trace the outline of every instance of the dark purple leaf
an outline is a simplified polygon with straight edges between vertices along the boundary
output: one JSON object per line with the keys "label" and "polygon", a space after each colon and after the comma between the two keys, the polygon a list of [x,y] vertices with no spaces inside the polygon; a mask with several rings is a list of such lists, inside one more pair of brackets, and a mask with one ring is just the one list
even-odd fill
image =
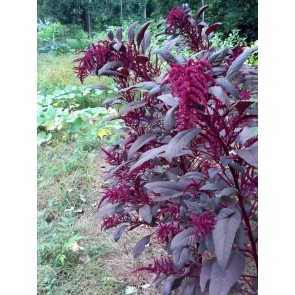
{"label": "dark purple leaf", "polygon": [[224,76],[225,72],[226,74],[226,69],[222,67],[214,67],[213,70],[213,77],[215,78],[219,77]]}
{"label": "dark purple leaf", "polygon": [[245,143],[250,139],[254,137],[254,133],[251,128],[250,128],[247,126],[245,126],[239,134],[237,138],[237,141],[241,142],[243,144]]}
{"label": "dark purple leaf", "polygon": [[150,241],[150,239],[151,235],[147,235],[138,242],[133,249],[133,255],[134,259],[138,258],[141,254],[145,248],[145,247]]}
{"label": "dark purple leaf", "polygon": [[123,127],[121,128],[120,128],[114,131],[114,132],[123,133],[121,132],[126,133],[127,133],[131,130],[130,129],[129,127]]}
{"label": "dark purple leaf", "polygon": [[152,209],[150,205],[146,204],[144,206],[140,208],[140,212],[139,210],[141,216],[143,220],[150,224],[152,221]]}
{"label": "dark purple leaf", "polygon": [[177,195],[181,195],[185,189],[189,184],[188,182],[178,181],[179,182],[173,181],[157,181],[155,182],[151,182],[144,185],[146,188],[156,193],[158,193],[162,196],[167,197],[165,196],[170,196],[172,197]]}
{"label": "dark purple leaf", "polygon": [[229,217],[235,213],[236,211],[236,209],[230,208],[225,208],[221,209],[217,217],[217,220],[222,219]]}
{"label": "dark purple leaf", "polygon": [[213,32],[221,25],[223,24],[221,22],[217,22],[219,23],[216,23],[212,25],[211,25],[207,28],[205,29],[204,33],[207,37]]}
{"label": "dark purple leaf", "polygon": [[145,162],[149,160],[153,159],[158,156],[166,150],[167,145],[163,145],[163,146],[149,150],[142,154],[139,160],[130,168],[130,172],[141,165]]}
{"label": "dark purple leaf", "polygon": [[228,92],[236,98],[239,99],[239,93],[237,89],[235,87],[228,79],[221,77],[220,78],[216,78],[217,83],[226,91]]}
{"label": "dark purple leaf", "polygon": [[252,53],[258,49],[257,47],[253,47],[246,50],[235,59],[229,68],[227,72],[226,78],[231,81],[232,80],[233,80],[238,73],[244,63]]}
{"label": "dark purple leaf", "polygon": [[154,87],[149,91],[148,96],[149,97],[162,91],[163,87],[163,86],[158,85]]}
{"label": "dark purple leaf", "polygon": [[158,278],[157,280],[156,278],[155,285],[157,287],[158,287],[162,281],[166,279],[167,277],[167,275],[165,274],[161,274]]}
{"label": "dark purple leaf", "polygon": [[140,89],[145,89],[150,90],[154,88],[156,86],[158,86],[158,83],[150,81],[146,82],[142,82],[135,85],[134,84],[135,88]]}
{"label": "dark purple leaf", "polygon": [[131,102],[125,105],[119,112],[119,116],[124,116],[129,112],[142,107],[146,105],[146,102],[140,101],[134,101],[132,102]]}
{"label": "dark purple leaf", "polygon": [[200,206],[196,203],[191,201],[185,200],[184,201],[187,206],[189,211],[192,212],[202,213],[202,210]]}
{"label": "dark purple leaf", "polygon": [[129,225],[128,224],[124,224],[117,228],[114,234],[114,239],[116,243],[121,237],[124,232]]}
{"label": "dark purple leaf", "polygon": [[93,89],[106,90],[110,90],[110,88],[106,86],[102,85],[89,85],[85,87],[85,89],[89,88]]}
{"label": "dark purple leaf", "polygon": [[238,190],[236,188],[232,187],[228,187],[226,188],[225,188],[220,192],[216,194],[216,197],[229,196],[230,196],[238,192]]}
{"label": "dark purple leaf", "polygon": [[201,291],[204,292],[206,287],[207,281],[210,280],[211,276],[211,273],[213,264],[216,260],[216,258],[212,258],[205,261],[202,261],[202,266],[200,276],[200,283]]}
{"label": "dark purple leaf", "polygon": [[146,51],[149,47],[151,43],[151,35],[149,31],[146,31],[144,35],[144,37],[142,41],[142,42],[143,53],[147,52]]}
{"label": "dark purple leaf", "polygon": [[208,50],[205,50],[201,51],[195,54],[195,58],[196,56],[198,60],[203,60],[208,59],[208,57],[210,53],[210,51]]}
{"label": "dark purple leaf", "polygon": [[239,165],[232,161],[231,160],[228,164],[228,165],[236,170],[241,173],[245,173],[245,168]]}
{"label": "dark purple leaf", "polygon": [[203,173],[192,171],[194,172],[189,172],[185,174],[186,179],[187,178],[190,178],[198,180],[201,180],[206,178],[206,175],[202,174]]}
{"label": "dark purple leaf", "polygon": [[104,65],[98,72],[98,76],[103,75],[105,71],[120,67],[124,65],[124,63],[120,61],[111,61],[113,62],[109,62]]}
{"label": "dark purple leaf", "polygon": [[155,139],[156,139],[156,134],[150,133],[146,133],[136,139],[136,140],[131,146],[128,152],[128,159],[130,159],[134,154],[135,153],[142,147],[146,144]]}
{"label": "dark purple leaf", "polygon": [[119,118],[118,116],[110,116],[106,118],[101,121],[101,124],[111,121],[116,119],[120,119]]}
{"label": "dark purple leaf", "polygon": [[98,213],[95,214],[95,219],[99,220],[100,219],[111,213],[115,210],[119,208],[122,204],[123,203],[121,203],[112,205],[102,208],[100,208]]}
{"label": "dark purple leaf", "polygon": [[157,49],[159,50],[155,50],[153,53],[159,54],[167,63],[172,64],[178,63],[178,60],[167,50],[161,49]]}
{"label": "dark purple leaf", "polygon": [[213,253],[215,251],[215,247],[213,237],[211,236],[207,236],[205,242],[206,245],[209,252]]}
{"label": "dark purple leaf", "polygon": [[180,248],[190,245],[194,245],[196,243],[195,232],[195,228],[191,227],[189,228],[188,228],[179,233],[172,239],[170,248],[173,251]]}
{"label": "dark purple leaf", "polygon": [[169,106],[175,107],[174,106],[178,105],[178,100],[175,96],[174,98],[171,94],[163,94],[165,95],[161,95],[157,97],[160,100],[164,102]]}
{"label": "dark purple leaf", "polygon": [[254,101],[246,100],[242,101],[238,101],[234,106],[236,108],[240,115],[242,115],[245,110],[252,104],[254,103]]}
{"label": "dark purple leaf", "polygon": [[190,21],[191,26],[195,28],[196,26],[196,22],[193,18],[189,18],[189,23]]}
{"label": "dark purple leaf", "polygon": [[102,74],[101,72],[101,76],[109,76],[107,77],[120,76],[125,77],[125,75],[117,71],[109,70],[105,70]]}
{"label": "dark purple leaf", "polygon": [[237,250],[232,252],[230,256],[229,261],[227,268],[223,270],[218,263],[218,261],[215,261],[212,267],[211,278],[209,288],[209,295],[224,295],[228,294],[231,288],[241,275],[245,267],[245,257],[243,252]]}
{"label": "dark purple leaf", "polygon": [[108,37],[111,42],[114,38],[114,35],[111,29],[110,31],[109,29],[108,33]]}
{"label": "dark purple leaf", "polygon": [[249,147],[244,149],[239,150],[235,150],[235,151],[238,155],[240,157],[244,160],[249,164],[255,167],[258,167],[258,143],[257,141]]}
{"label": "dark purple leaf", "polygon": [[209,190],[211,191],[220,189],[220,186],[218,184],[214,183],[208,183],[206,184],[201,187],[200,186],[200,190]]}
{"label": "dark purple leaf", "polygon": [[212,67],[216,67],[220,65],[226,56],[231,53],[232,55],[232,53],[231,49],[225,48],[223,48],[219,50],[211,55],[210,56],[208,60]]}
{"label": "dark purple leaf", "polygon": [[117,31],[116,35],[119,42],[122,42],[122,27],[118,27],[117,30]]}
{"label": "dark purple leaf", "polygon": [[224,104],[227,106],[225,107],[229,107],[230,103],[230,99],[229,98],[223,90],[222,87],[218,86],[213,86],[209,88],[208,92],[212,94]]}
{"label": "dark purple leaf", "polygon": [[177,277],[173,277],[170,279],[166,280],[164,284],[163,283],[162,294],[165,295],[170,295],[172,290],[178,288],[180,285],[181,284],[181,280]]}
{"label": "dark purple leaf", "polygon": [[[236,212],[229,216],[225,218],[219,219],[217,217],[217,222],[214,229],[212,233],[214,241],[215,247],[216,256],[219,264],[225,271],[231,251],[236,232],[240,225],[241,221],[241,216],[240,212],[236,210]],[[218,213],[221,214],[223,209]]]}
{"label": "dark purple leaf", "polygon": [[182,281],[181,288],[180,286],[181,291],[181,295],[204,295],[201,291],[200,287],[199,286],[199,281],[195,278],[189,278],[187,279]]}
{"label": "dark purple leaf", "polygon": [[115,97],[107,99],[102,102],[103,105],[107,105],[116,100],[121,99],[120,95],[119,97]]}
{"label": "dark purple leaf", "polygon": [[131,161],[126,161],[128,162],[125,162],[119,165],[114,167],[115,168],[112,168],[104,178],[105,180],[112,177],[116,171],[117,172],[119,170],[125,165],[129,164]]}
{"label": "dark purple leaf", "polygon": [[178,42],[179,44],[179,39],[177,38],[173,38],[175,39],[170,40],[165,43],[161,49],[166,50],[164,51],[169,51],[169,53]]}
{"label": "dark purple leaf", "polygon": [[177,270],[181,269],[183,267],[187,261],[189,257],[189,248],[185,247],[183,248],[179,248],[173,251],[173,253],[172,257],[174,265]]}
{"label": "dark purple leaf", "polygon": [[141,44],[142,40],[143,40],[146,29],[147,29],[151,22],[150,21],[142,25],[138,31],[137,36],[137,48],[138,46],[138,49]]}
{"label": "dark purple leaf", "polygon": [[198,11],[196,17],[196,21],[197,23],[199,19],[202,14],[209,6],[210,5],[205,5],[201,7]]}
{"label": "dark purple leaf", "polygon": [[174,114],[178,107],[178,105],[175,106],[169,109],[165,116],[163,126],[164,124],[164,128],[168,134],[172,129],[176,121],[175,116]]}
{"label": "dark purple leaf", "polygon": [[238,245],[240,247],[244,246],[244,244],[246,240],[246,238],[244,226],[245,225],[241,224],[236,233],[235,240],[234,238],[234,243]]}
{"label": "dark purple leaf", "polygon": [[112,47],[118,52],[119,52],[123,44],[122,43],[118,41],[118,42],[115,43]]}
{"label": "dark purple leaf", "polygon": [[173,158],[195,138],[197,138],[201,130],[194,128],[183,131],[179,132],[169,143],[165,152],[165,156],[167,160],[171,162]]}
{"label": "dark purple leaf", "polygon": [[131,44],[133,40],[135,35],[134,30],[136,26],[138,23],[138,21],[135,21],[135,22],[131,24],[128,30],[128,36],[129,44]]}
{"label": "dark purple leaf", "polygon": [[136,56],[135,60],[137,63],[145,65],[149,60],[148,57],[147,57],[143,55],[139,55],[137,56]]}

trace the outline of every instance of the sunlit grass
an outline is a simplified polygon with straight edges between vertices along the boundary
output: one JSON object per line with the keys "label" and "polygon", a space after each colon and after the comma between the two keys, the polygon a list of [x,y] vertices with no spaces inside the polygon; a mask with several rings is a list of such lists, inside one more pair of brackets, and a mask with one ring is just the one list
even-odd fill
{"label": "sunlit grass", "polygon": [[[52,93],[53,91],[62,89],[69,85],[73,85],[80,86],[82,85],[76,74],[73,69],[73,67],[78,64],[72,61],[79,56],[77,55],[63,55],[59,56],[47,55],[37,55],[37,89],[43,92],[48,93]],[[94,76],[90,77],[87,77],[83,85],[102,84],[107,85],[111,83],[110,79],[106,77],[101,77]]]}

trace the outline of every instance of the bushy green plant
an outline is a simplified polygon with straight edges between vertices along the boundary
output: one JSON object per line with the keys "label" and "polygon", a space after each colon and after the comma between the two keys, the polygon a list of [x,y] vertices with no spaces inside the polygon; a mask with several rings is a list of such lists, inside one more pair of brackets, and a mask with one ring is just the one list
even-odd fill
{"label": "bushy green plant", "polygon": [[38,222],[38,235],[41,239],[38,244],[38,254],[39,264],[50,265],[54,267],[66,267],[69,263],[74,262],[77,258],[75,254],[79,249],[77,242],[85,238],[80,235],[75,231],[74,226],[74,219],[73,212],[67,216],[62,216],[58,224],[54,227],[52,222],[47,223],[45,220],[41,219]]}
{"label": "bushy green plant", "polygon": [[[111,140],[119,136],[113,135],[113,131],[120,128],[121,124],[119,120],[103,123],[102,120],[110,115],[117,115],[117,111],[113,108],[106,109],[103,107],[95,107],[92,105],[97,105],[97,98],[106,90],[92,89],[88,90],[84,87],[68,86],[63,90],[57,91],[50,95],[42,95],[40,92],[38,96],[37,120],[38,136],[38,146],[45,142],[50,142],[53,138],[53,134],[60,133],[64,130],[63,135],[64,140],[77,137],[78,136],[83,136],[90,140],[91,144],[89,145],[93,146],[95,139],[107,137]],[[112,89],[108,91],[112,94]]]}
{"label": "bushy green plant", "polygon": [[227,36],[220,32],[216,32],[212,38],[210,40],[212,47],[219,49],[220,48],[229,48],[234,49],[237,45],[241,44],[239,45],[245,44],[246,40],[246,36],[241,36],[238,29],[233,29],[229,35]]}
{"label": "bushy green plant", "polygon": [[38,53],[51,53],[55,55],[59,55],[66,54],[70,53],[71,51],[70,47],[65,43],[66,26],[63,25],[57,22],[55,22],[49,23],[45,24],[47,23],[38,24],[37,27],[37,45]]}

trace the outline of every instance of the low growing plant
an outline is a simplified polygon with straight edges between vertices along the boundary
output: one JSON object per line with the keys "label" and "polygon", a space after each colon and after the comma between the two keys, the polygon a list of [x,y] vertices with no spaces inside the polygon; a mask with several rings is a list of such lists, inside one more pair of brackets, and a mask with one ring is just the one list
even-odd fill
{"label": "low growing plant", "polygon": [[48,265],[55,267],[66,267],[71,263],[76,262],[77,258],[76,252],[79,248],[77,242],[85,238],[74,231],[74,219],[72,215],[68,216],[63,216],[60,220],[56,227],[53,227],[53,223],[48,223],[40,218],[38,228],[38,235],[41,239],[38,244],[38,254],[39,264]]}
{"label": "low growing plant", "polygon": [[117,111],[112,107],[107,110],[103,107],[88,107],[97,104],[97,96],[102,94],[104,90],[95,89],[88,90],[84,87],[68,86],[63,90],[54,92],[52,95],[43,95],[39,92],[38,99],[37,119],[38,127],[38,134],[37,138],[39,146],[40,145],[45,142],[49,142],[54,138],[53,134],[66,130],[66,133],[63,134],[64,139],[80,136],[92,137],[103,139],[104,136],[109,137],[114,137],[113,131],[121,128],[121,122],[118,120],[103,123],[103,120],[110,115],[116,115]]}
{"label": "low growing plant", "polygon": [[[186,3],[181,8],[177,6],[170,12],[163,23],[166,27],[163,33],[170,37],[160,49],[150,48],[151,36],[148,30],[150,22],[143,24],[135,34],[136,21],[128,30],[128,40],[123,40],[121,27],[117,29],[116,38],[111,30],[108,34],[109,40],[100,40],[75,61],[79,63],[75,69],[82,83],[88,74],[105,75],[113,78],[119,90],[118,96],[109,99],[104,103],[111,105],[120,101],[123,105],[118,114],[108,120],[120,118],[124,121],[126,137],[120,141],[103,150],[107,161],[112,167],[106,176],[109,184],[98,205],[97,218],[102,218],[101,230],[117,227],[113,238],[118,241],[124,232],[143,226],[153,229],[153,233],[143,237],[132,250],[135,259],[139,257],[152,238],[164,245],[168,255],[156,258],[150,265],[137,268],[134,272],[147,271],[155,275],[154,282],[163,285],[163,294],[170,294],[176,288],[184,295],[202,294],[221,295],[236,292],[243,294],[257,294],[258,243],[257,228],[258,187],[257,162],[258,137],[253,131],[257,126],[257,84],[258,71],[244,63],[257,48],[235,51],[228,48],[216,49],[211,47],[210,38],[221,23],[209,25],[199,21],[202,13],[208,6],[203,7],[194,16]],[[186,46],[194,53],[186,59],[180,52]],[[177,48],[177,54],[170,53],[173,47]]]}

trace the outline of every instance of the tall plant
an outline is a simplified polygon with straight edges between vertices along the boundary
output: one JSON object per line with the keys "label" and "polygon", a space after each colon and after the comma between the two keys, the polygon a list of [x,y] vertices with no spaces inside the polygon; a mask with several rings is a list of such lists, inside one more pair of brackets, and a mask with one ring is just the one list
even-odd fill
{"label": "tall plant", "polygon": [[[135,35],[136,22],[131,25],[128,31],[128,41],[122,39],[122,29],[118,28],[116,35],[109,31],[109,40],[102,40],[85,52],[84,56],[75,60],[80,64],[75,68],[82,83],[88,74],[112,76],[119,90],[118,96],[107,100],[104,104],[123,103],[118,116],[108,120],[119,118],[125,122],[126,138],[103,150],[107,161],[112,167],[106,177],[110,181],[98,205],[97,217],[102,219],[101,230],[117,227],[113,238],[118,241],[123,233],[144,225],[153,229],[153,233],[142,238],[133,249],[134,258],[139,257],[151,238],[156,237],[159,243],[164,244],[168,255],[154,260],[153,264],[141,267],[133,272],[146,271],[155,274],[155,284],[163,283],[163,294],[170,294],[172,290],[179,289],[183,295],[200,294],[220,295],[235,291],[245,294],[254,294],[257,288],[258,244],[257,229],[258,184],[257,163],[258,137],[255,132],[257,125],[257,71],[244,63],[257,48],[235,51],[225,48],[216,51],[210,47],[210,37],[220,24],[207,25],[199,20],[207,6],[202,7],[195,16],[185,3],[181,8],[177,6],[170,12],[163,23],[166,27],[162,33],[171,36],[161,49],[150,50],[151,36],[148,30],[150,22],[143,24]],[[187,59],[181,55],[181,49],[189,47],[193,54]],[[170,52],[176,48],[176,55]],[[97,89],[102,85],[93,85]]]}

